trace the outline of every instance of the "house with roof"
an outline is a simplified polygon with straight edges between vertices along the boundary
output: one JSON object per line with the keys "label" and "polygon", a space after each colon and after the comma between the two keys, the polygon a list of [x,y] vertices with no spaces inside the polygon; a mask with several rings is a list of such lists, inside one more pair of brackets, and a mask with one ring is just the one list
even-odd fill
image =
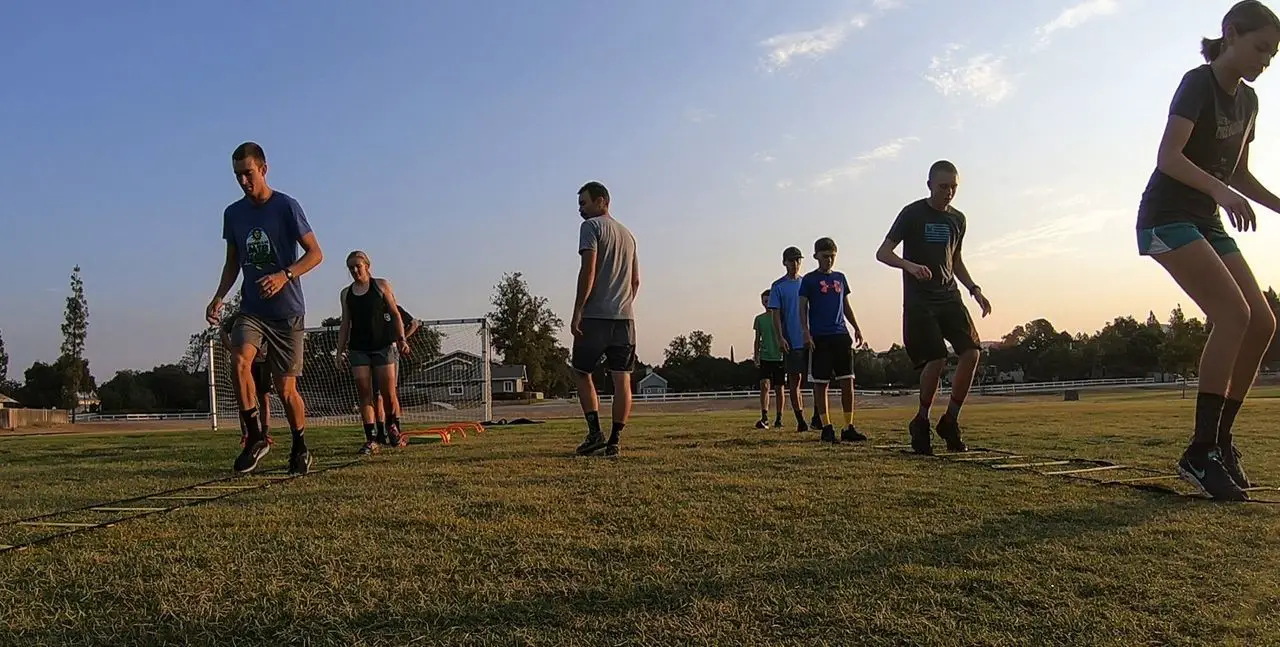
{"label": "house with roof", "polygon": [[[483,359],[474,353],[458,350],[447,354],[434,361],[414,370],[403,378],[403,389],[433,402],[475,402],[483,399]],[[490,382],[493,399],[513,399],[521,397],[525,390],[528,379],[526,366],[522,364],[509,365],[490,362]]]}
{"label": "house with roof", "polygon": [[667,379],[655,372],[649,369],[645,369],[647,373],[637,383],[637,390],[640,394],[653,395],[658,395],[667,393],[669,389],[669,384]]}
{"label": "house with roof", "polygon": [[0,394],[0,409],[5,409],[22,408],[22,405],[14,399],[1,393]]}

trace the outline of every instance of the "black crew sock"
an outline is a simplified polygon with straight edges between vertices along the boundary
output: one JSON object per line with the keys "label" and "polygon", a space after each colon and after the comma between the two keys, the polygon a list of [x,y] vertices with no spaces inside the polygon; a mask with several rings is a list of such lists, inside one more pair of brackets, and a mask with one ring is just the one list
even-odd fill
{"label": "black crew sock", "polygon": [[254,440],[262,438],[263,433],[259,426],[258,409],[256,408],[241,411],[241,420],[246,432],[247,437]]}
{"label": "black crew sock", "polygon": [[1212,448],[1217,444],[1219,432],[1219,426],[1224,406],[1225,399],[1223,395],[1201,392],[1197,397],[1195,412],[1195,424],[1194,435],[1191,443],[1193,448],[1207,450]]}
{"label": "black crew sock", "polygon": [[365,437],[367,442],[375,442],[375,423],[364,423],[364,431]]}
{"label": "black crew sock", "polygon": [[945,415],[953,422],[957,420],[960,410],[963,405],[963,402],[952,399],[949,402]]}
{"label": "black crew sock", "polygon": [[306,450],[306,447],[304,435],[304,429],[300,428],[298,429],[291,429],[292,443],[293,453],[297,453]]}
{"label": "black crew sock", "polygon": [[392,414],[387,417],[386,425],[388,429],[394,427],[398,433],[399,429],[399,421],[397,415]]}
{"label": "black crew sock", "polygon": [[804,412],[802,408],[794,408],[793,411],[797,423],[805,423]]}
{"label": "black crew sock", "polygon": [[1233,445],[1233,441],[1232,428],[1237,415],[1242,406],[1243,401],[1227,398],[1224,402],[1218,429],[1217,440],[1217,445],[1225,450]]}
{"label": "black crew sock", "polygon": [[588,426],[589,433],[596,434],[601,433],[599,417],[598,412],[594,411],[585,414],[585,418]]}
{"label": "black crew sock", "polygon": [[766,421],[768,420],[768,409],[766,408],[761,410],[761,420]]}
{"label": "black crew sock", "polygon": [[619,422],[613,422],[611,434],[607,444],[616,445],[620,443],[620,435],[625,427],[625,423]]}
{"label": "black crew sock", "polygon": [[376,430],[376,434],[378,438],[384,438],[386,434],[386,424],[382,421],[378,421],[374,422]]}

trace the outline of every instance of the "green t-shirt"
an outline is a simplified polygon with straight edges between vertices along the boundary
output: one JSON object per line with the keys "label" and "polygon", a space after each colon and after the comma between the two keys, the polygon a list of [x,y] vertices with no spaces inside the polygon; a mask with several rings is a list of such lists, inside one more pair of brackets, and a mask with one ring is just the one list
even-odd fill
{"label": "green t-shirt", "polygon": [[761,338],[760,361],[778,362],[783,360],[781,350],[777,338],[771,313],[762,313],[755,318],[754,325],[755,330],[759,332]]}

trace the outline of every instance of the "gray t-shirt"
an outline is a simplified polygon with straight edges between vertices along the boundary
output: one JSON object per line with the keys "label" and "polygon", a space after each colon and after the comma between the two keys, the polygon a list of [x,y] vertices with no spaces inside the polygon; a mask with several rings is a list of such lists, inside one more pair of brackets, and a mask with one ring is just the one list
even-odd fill
{"label": "gray t-shirt", "polygon": [[583,317],[593,319],[634,320],[632,305],[634,298],[633,279],[637,265],[635,239],[627,228],[611,216],[605,215],[584,220],[580,228],[579,253],[592,249],[596,254],[594,285],[584,305]]}

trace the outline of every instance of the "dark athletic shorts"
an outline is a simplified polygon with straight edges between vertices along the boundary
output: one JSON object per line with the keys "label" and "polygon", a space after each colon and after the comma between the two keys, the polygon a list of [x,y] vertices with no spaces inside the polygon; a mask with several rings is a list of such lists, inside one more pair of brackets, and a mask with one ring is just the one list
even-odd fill
{"label": "dark athletic shorts", "polygon": [[614,319],[588,319],[584,318],[582,322],[582,336],[574,338],[571,363],[572,367],[580,373],[592,373],[600,364],[602,357],[609,372],[632,373],[635,363],[635,333],[633,320]]}
{"label": "dark athletic shorts", "polygon": [[812,381],[816,383],[824,383],[853,378],[854,374],[853,349],[853,341],[851,335],[843,334],[818,336],[813,338],[813,349],[811,361],[811,373]]}
{"label": "dark athletic shorts", "polygon": [[296,377],[302,374],[304,354],[304,327],[302,317],[294,317],[283,320],[267,320],[245,313],[240,313],[230,335],[233,347],[238,348],[246,344],[255,347],[259,355],[264,357],[272,375],[286,377]]}
{"label": "dark athletic shorts", "polygon": [[772,360],[774,361],[761,361],[759,365],[759,381],[769,381],[774,387],[785,384],[786,372],[782,361]]}
{"label": "dark athletic shorts", "polygon": [[785,372],[789,375],[806,375],[809,369],[809,353],[808,348],[793,348],[785,353],[784,362]]}
{"label": "dark athletic shorts", "polygon": [[937,304],[914,304],[904,308],[903,329],[904,343],[907,354],[917,370],[932,361],[947,359],[947,342],[957,354],[981,348],[977,330],[966,307],[960,300]]}
{"label": "dark athletic shorts", "polygon": [[348,349],[348,362],[351,367],[367,366],[370,367],[378,367],[392,365],[396,363],[398,358],[398,352],[395,345],[391,345],[382,349],[374,351],[367,351],[352,349]]}

